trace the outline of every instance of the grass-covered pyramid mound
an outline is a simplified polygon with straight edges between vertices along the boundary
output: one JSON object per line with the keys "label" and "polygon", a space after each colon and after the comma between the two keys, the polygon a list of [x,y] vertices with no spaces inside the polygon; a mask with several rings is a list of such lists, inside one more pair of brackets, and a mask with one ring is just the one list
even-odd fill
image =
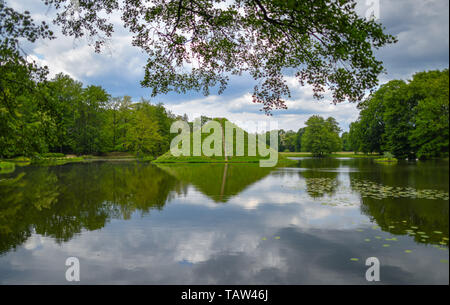
{"label": "grass-covered pyramid mound", "polygon": [[[267,160],[271,157],[278,156],[278,164],[283,163],[289,163],[289,160],[267,145],[263,143],[264,151],[261,151],[258,143],[258,139],[256,135],[247,133],[247,132],[224,118],[217,118],[205,123],[201,128],[190,125],[191,130],[190,137],[190,153],[187,155],[174,156],[170,150],[153,162],[158,163],[258,163],[262,160]],[[197,147],[197,155],[195,155],[194,146],[194,134],[197,132],[198,139],[201,139],[202,147],[201,152]],[[205,141],[210,144],[207,147],[214,148],[220,152],[213,155],[206,155],[204,149]],[[208,140],[215,134],[218,141],[212,143]],[[228,145],[227,151],[232,152],[226,155],[225,152],[227,143]],[[220,123],[221,129],[215,129]],[[241,147],[241,152],[238,151],[238,147]],[[236,144],[238,142],[243,144]]]}

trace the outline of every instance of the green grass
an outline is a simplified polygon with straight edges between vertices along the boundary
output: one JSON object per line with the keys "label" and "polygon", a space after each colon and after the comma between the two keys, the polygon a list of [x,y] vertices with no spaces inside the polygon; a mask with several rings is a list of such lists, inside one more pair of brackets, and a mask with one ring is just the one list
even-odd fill
{"label": "green grass", "polygon": [[106,153],[99,156],[88,155],[82,156],[86,159],[130,159],[135,159],[138,157],[134,154],[133,154],[126,152],[108,152],[110,153]]}
{"label": "green grass", "polygon": [[381,158],[373,160],[378,163],[397,163],[398,161],[398,159],[394,158]]}
{"label": "green grass", "polygon": [[15,164],[11,162],[8,162],[0,161],[0,174],[2,174],[14,172],[15,168]]}
{"label": "green grass", "polygon": [[149,155],[144,155],[146,156],[140,156],[136,159],[140,162],[151,162],[155,160],[155,158],[154,157]]}
{"label": "green grass", "polygon": [[[364,154],[360,153],[356,154],[353,152],[336,152],[338,153],[333,153],[325,156],[325,157],[336,158],[377,158],[381,156],[378,154]],[[294,152],[292,153],[282,152],[281,155],[285,157],[311,157],[315,156],[311,153],[307,152]]]}
{"label": "green grass", "polygon": [[60,158],[37,158],[33,159],[31,163],[34,165],[52,166],[55,165],[62,165],[70,163],[78,163],[83,162],[86,160],[82,157],[74,157],[72,158],[62,157]]}
{"label": "green grass", "polygon": [[[152,163],[258,163],[265,158],[255,156],[255,157],[246,156],[240,157],[231,157],[227,160],[223,157],[218,157],[196,156],[184,156],[176,157],[168,152],[157,159]],[[290,160],[283,155],[279,154],[278,159],[278,166],[287,166],[291,164],[295,164],[297,162],[294,160]]]}
{"label": "green grass", "polygon": [[180,156],[178,157],[174,156],[169,152],[166,153],[153,162],[158,163],[258,163],[261,158],[255,157],[243,156],[245,157],[231,157],[227,160],[221,156],[214,156],[210,157],[206,156]]}
{"label": "green grass", "polygon": [[62,158],[66,156],[62,153],[45,153],[41,155],[41,157],[46,158]]}
{"label": "green grass", "polygon": [[31,159],[27,157],[20,156],[18,157],[17,157],[11,160],[11,161],[16,162],[30,162],[31,160]]}
{"label": "green grass", "polygon": [[[207,156],[203,155],[199,156],[193,156],[193,137],[191,133],[190,156],[175,156],[169,151],[155,160],[154,163],[258,163],[262,160],[268,160],[269,156],[266,157],[258,156],[248,156],[248,152],[253,150],[258,151],[257,147],[249,147],[250,143],[257,142],[254,135],[249,134],[241,129],[237,125],[232,125],[238,130],[243,131],[244,139],[244,143],[243,147],[244,151],[244,156],[233,156],[225,158],[224,156],[224,148],[221,149],[222,156]],[[295,163],[295,161],[289,160],[284,156],[278,153],[278,165],[286,165]],[[227,119],[214,119],[214,121],[219,122],[223,127]],[[201,144],[207,137],[211,134],[201,133]],[[236,134],[233,137],[233,149],[236,150]],[[278,152],[272,151],[272,154]],[[254,141],[249,141],[250,139]]]}

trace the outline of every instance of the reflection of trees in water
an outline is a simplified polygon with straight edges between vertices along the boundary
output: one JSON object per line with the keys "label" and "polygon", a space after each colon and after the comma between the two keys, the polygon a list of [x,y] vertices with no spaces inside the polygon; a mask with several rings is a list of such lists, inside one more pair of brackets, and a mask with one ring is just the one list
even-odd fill
{"label": "reflection of trees in water", "polygon": [[97,162],[86,164],[76,164],[54,167],[27,168],[16,171],[16,178],[0,178],[0,253],[6,252],[25,242],[33,232],[54,238],[58,242],[68,241],[76,234],[84,230],[96,230],[104,227],[106,223],[112,219],[129,219],[134,212],[146,214],[154,209],[161,210],[168,201],[179,195],[186,194],[190,184],[194,184],[202,192],[221,202],[226,202],[229,196],[237,194],[269,173],[273,169],[261,169],[257,164],[253,165],[243,164],[226,166],[222,164],[211,165],[176,165],[167,172],[155,166],[145,164],[125,163],[110,163]]}
{"label": "reflection of trees in water", "polygon": [[178,180],[187,185],[192,184],[201,192],[216,202],[227,202],[232,197],[242,192],[248,187],[268,175],[274,168],[262,168],[257,164],[232,164],[210,163],[208,164],[160,164],[157,166],[178,179]]}
{"label": "reflection of trees in water", "polygon": [[180,192],[185,191],[178,186],[175,179],[154,166],[135,164],[92,163],[55,167],[29,168],[12,179],[0,179],[0,253],[7,251],[26,241],[33,231],[39,234],[55,238],[58,242],[67,241],[82,230],[94,230],[102,228],[111,218],[120,218],[127,219],[136,211],[140,211],[143,215],[153,209],[162,209],[168,198],[171,191]]}
{"label": "reflection of trees in water", "polygon": [[26,241],[31,234],[28,224],[25,218],[27,216],[22,211],[23,208],[24,194],[18,191],[26,185],[23,179],[24,175],[23,173],[12,179],[1,178],[0,183],[0,254],[11,248],[15,249],[17,245],[21,244]]}
{"label": "reflection of trees in water", "polygon": [[298,174],[305,179],[306,186],[308,194],[313,198],[320,198],[326,195],[331,196],[335,194],[339,185],[337,168],[339,167],[341,161],[331,158],[313,158],[309,159],[304,159],[300,160],[299,165],[303,170],[299,171]]}
{"label": "reflection of trees in water", "polygon": [[[439,244],[444,236],[448,238],[449,226],[449,204],[440,200],[415,200],[407,198],[384,199],[380,200],[367,197],[362,197],[361,212],[374,220],[383,230],[398,235],[407,235],[406,230],[410,230],[412,226],[419,228],[413,231],[425,232],[429,238],[425,238],[425,243]],[[413,236],[417,242],[423,242],[421,235],[417,234]],[[434,231],[439,231],[444,234],[435,234]]]}
{"label": "reflection of trees in water", "polygon": [[448,169],[449,165],[448,161],[443,161],[435,160],[423,162],[400,162],[394,166],[388,166],[376,163],[371,160],[365,160],[358,168],[359,171],[350,173],[352,179],[368,180],[382,184],[392,186],[412,187],[418,189],[436,189],[448,192],[449,174]]}
{"label": "reflection of trees in water", "polygon": [[[406,235],[408,230],[412,227],[417,227],[416,231],[424,232],[430,237],[425,239],[427,243],[439,244],[442,240],[442,237],[448,237],[449,227],[449,208],[448,201],[444,200],[437,200],[406,198],[375,198],[372,196],[363,196],[361,200],[361,211],[374,220],[385,231],[399,235]],[[418,190],[432,188],[434,189],[439,188],[448,192],[448,169],[438,166],[438,163],[430,162],[429,166],[410,164],[395,167],[377,166],[376,170],[353,172],[350,173],[350,186],[354,191],[359,192],[359,187],[358,182],[363,181],[373,181],[381,185],[390,186],[411,186]],[[418,234],[413,236],[416,241],[423,243],[423,238]],[[436,230],[444,234],[435,234]]]}

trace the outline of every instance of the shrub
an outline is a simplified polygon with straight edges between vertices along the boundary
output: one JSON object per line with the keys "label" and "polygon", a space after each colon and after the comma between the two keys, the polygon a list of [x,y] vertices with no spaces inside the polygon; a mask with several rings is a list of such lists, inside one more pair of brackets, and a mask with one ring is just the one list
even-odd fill
{"label": "shrub", "polygon": [[66,156],[62,153],[45,153],[41,155],[42,157],[47,158],[62,158]]}
{"label": "shrub", "polygon": [[14,172],[15,168],[15,164],[11,162],[6,162],[0,161],[0,173],[9,173]]}
{"label": "shrub", "polygon": [[388,152],[384,152],[384,158],[390,159],[394,159],[394,155],[392,153]]}

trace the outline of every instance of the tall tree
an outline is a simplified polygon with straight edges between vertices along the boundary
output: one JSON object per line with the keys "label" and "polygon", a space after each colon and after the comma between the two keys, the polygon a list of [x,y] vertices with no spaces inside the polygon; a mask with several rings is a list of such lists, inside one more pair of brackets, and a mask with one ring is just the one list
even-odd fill
{"label": "tall tree", "polygon": [[297,152],[301,152],[302,150],[302,144],[301,146],[302,137],[305,131],[305,128],[300,128],[297,133],[296,137],[295,146],[295,151]]}
{"label": "tall tree", "polygon": [[352,147],[358,151],[369,152],[391,152],[398,158],[416,157],[425,158],[447,156],[449,151],[449,69],[441,71],[435,71],[421,72],[414,75],[412,80],[408,82],[401,80],[394,80],[380,87],[381,88],[358,106],[361,110],[358,121],[351,124],[349,136]]}
{"label": "tall tree", "polygon": [[74,145],[74,137],[76,133],[74,129],[75,119],[76,117],[75,112],[77,111],[76,107],[82,103],[83,85],[82,83],[71,78],[69,75],[59,74],[49,83],[49,98],[51,102],[52,115],[55,119],[56,129],[56,142],[50,150],[61,152],[59,153],[67,152],[71,152]]}
{"label": "tall tree", "polygon": [[46,23],[36,25],[28,12],[20,13],[7,6],[4,1],[0,1],[0,157],[10,157],[19,154],[32,155],[35,150],[44,151],[48,149],[43,137],[48,136],[48,128],[51,124],[51,120],[48,115],[45,96],[42,92],[41,82],[45,81],[48,72],[46,67],[39,67],[34,61],[29,61],[21,50],[19,42],[25,40],[33,43],[40,38],[54,38]]}
{"label": "tall tree", "polygon": [[334,152],[339,151],[342,147],[339,135],[339,131],[340,129],[335,119],[333,118],[329,118],[326,120],[320,116],[315,115],[311,117],[307,120],[306,125],[305,132],[302,137],[302,147],[303,151],[310,152],[317,156],[322,156]]}
{"label": "tall tree", "polygon": [[350,144],[350,139],[349,132],[344,132],[343,134],[342,132],[341,139],[342,143],[343,151],[348,152],[352,151],[352,148]]}
{"label": "tall tree", "polygon": [[145,110],[141,108],[142,109],[137,110],[132,123],[130,127],[127,132],[127,136],[126,143],[127,148],[134,152],[139,156],[146,155],[156,155],[158,151],[159,144],[163,139],[158,132],[158,123],[151,119],[151,118]]}
{"label": "tall tree", "polygon": [[409,140],[409,138],[414,128],[414,122],[415,108],[417,104],[417,100],[411,99],[408,96],[408,87],[407,83],[401,80],[394,80],[383,86],[383,90],[384,116],[385,132],[383,136],[383,147],[384,151],[391,152],[398,158],[406,158],[414,155],[414,149]]}
{"label": "tall tree", "polygon": [[356,153],[362,151],[361,146],[362,148],[362,143],[361,143],[363,138],[362,135],[362,130],[360,120],[357,121],[350,124],[349,137],[348,135],[349,141],[349,145],[352,151]]}
{"label": "tall tree", "polygon": [[358,132],[360,135],[358,151],[361,151],[365,153],[382,153],[385,148],[384,139],[385,141],[385,102],[388,97],[390,90],[390,86],[385,85],[358,106],[360,110],[360,115],[359,124],[354,126],[354,128],[359,128]]}
{"label": "tall tree", "polygon": [[[373,20],[358,16],[355,10],[357,0],[317,0],[313,1],[295,0],[151,0],[146,2],[131,0],[101,0],[93,1],[43,0],[46,4],[55,7],[58,13],[56,23],[61,25],[64,34],[80,37],[86,34],[94,37],[96,51],[100,51],[107,38],[112,35],[114,28],[105,16],[120,12],[125,27],[133,33],[133,45],[140,47],[149,55],[142,86],[151,87],[153,95],[170,91],[185,92],[193,89],[208,94],[210,89],[218,85],[220,93],[226,88],[230,75],[240,75],[246,71],[262,85],[256,85],[252,100],[263,104],[263,108],[267,113],[274,108],[286,108],[284,99],[290,96],[290,90],[284,74],[286,70],[293,71],[300,84],[308,84],[313,87],[315,97],[321,98],[326,87],[332,91],[334,102],[351,101],[360,101],[367,90],[377,86],[377,77],[383,70],[382,63],[375,58],[374,50],[397,41],[393,36],[385,34],[382,25]],[[193,69],[186,69],[187,63]]]}
{"label": "tall tree", "polygon": [[90,154],[104,151],[102,132],[105,121],[104,108],[109,98],[109,96],[103,88],[91,85],[83,90],[82,98],[78,103],[75,114],[75,120],[73,132],[74,140],[73,151],[84,154]]}
{"label": "tall tree", "polygon": [[410,134],[409,139],[414,150],[417,151],[418,158],[440,157],[449,153],[449,69],[441,71],[434,71],[418,73],[414,75],[409,87],[409,93],[412,98],[418,100],[413,121],[415,127]]}

